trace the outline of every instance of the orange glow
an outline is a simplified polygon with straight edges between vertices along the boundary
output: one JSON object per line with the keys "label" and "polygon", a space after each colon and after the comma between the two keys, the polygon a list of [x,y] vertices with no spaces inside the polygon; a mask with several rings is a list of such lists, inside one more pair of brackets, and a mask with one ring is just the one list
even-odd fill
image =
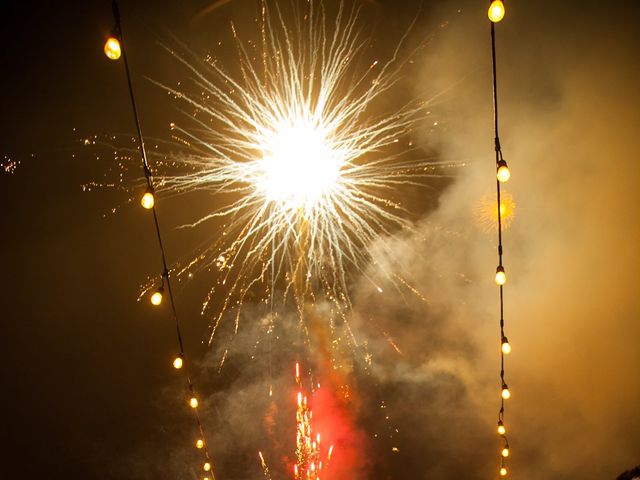
{"label": "orange glow", "polygon": [[309,404],[312,400],[311,396],[308,403],[307,396],[303,393],[299,376],[300,369],[296,362],[296,382],[300,389],[297,395],[297,405],[296,420],[297,424],[296,437],[296,462],[294,466],[294,480],[320,480],[324,470],[326,470],[334,446],[330,446],[324,462],[322,457],[321,436],[319,432],[313,432],[312,419],[313,421],[313,412],[310,408]]}

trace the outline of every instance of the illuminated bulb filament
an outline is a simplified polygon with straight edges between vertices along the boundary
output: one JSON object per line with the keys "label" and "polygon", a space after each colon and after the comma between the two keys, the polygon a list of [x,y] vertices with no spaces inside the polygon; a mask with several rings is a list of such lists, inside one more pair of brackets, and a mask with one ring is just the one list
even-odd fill
{"label": "illuminated bulb filament", "polygon": [[211,464],[208,462],[206,462],[203,466],[204,471],[208,471],[207,472],[211,470]]}
{"label": "illuminated bulb filament", "polygon": [[204,446],[204,441],[202,439],[198,439],[196,442],[196,446],[198,449],[202,449]]}
{"label": "illuminated bulb filament", "polygon": [[500,470],[500,475],[502,476],[506,476],[507,474],[507,469],[504,467],[503,466]]}
{"label": "illuminated bulb filament", "polygon": [[197,408],[199,403],[198,402],[197,398],[193,397],[189,400],[189,404],[193,409]]}
{"label": "illuminated bulb filament", "polygon": [[498,266],[496,271],[495,280],[496,284],[500,286],[504,285],[506,282],[506,274],[503,266]]}
{"label": "illuminated bulb filament", "polygon": [[497,430],[499,435],[505,435],[506,433],[506,428],[501,420],[498,424],[498,426]]}
{"label": "illuminated bulb filament", "polygon": [[502,456],[504,457],[508,457],[509,455],[509,449],[510,448],[506,447],[501,451]]}

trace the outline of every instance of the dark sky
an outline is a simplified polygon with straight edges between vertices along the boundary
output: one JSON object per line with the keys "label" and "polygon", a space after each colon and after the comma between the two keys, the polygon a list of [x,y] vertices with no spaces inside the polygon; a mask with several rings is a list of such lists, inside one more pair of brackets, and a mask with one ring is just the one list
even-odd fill
{"label": "dark sky", "polygon": [[[176,349],[169,313],[136,301],[141,284],[160,267],[150,218],[120,189],[102,188],[83,191],[81,185],[117,179],[113,148],[128,148],[134,131],[122,64],[106,60],[101,47],[112,26],[110,2],[7,2],[2,6],[2,163],[18,162],[14,173],[0,172],[2,265],[2,432],[1,478],[127,479],[198,478],[198,462],[190,447],[195,431],[182,401],[182,383],[169,364]],[[513,469],[516,478],[611,478],[640,463],[640,298],[638,130],[640,123],[638,7],[632,2],[509,2],[507,16],[498,29],[503,145],[515,176],[509,187],[518,209],[505,249],[514,268],[506,307],[514,351],[510,360]],[[414,299],[374,298],[361,281],[353,280],[354,328],[369,345],[375,361],[368,373],[356,361],[348,376],[358,399],[348,406],[356,443],[344,447],[358,457],[344,479],[479,479],[494,476],[499,444],[494,434],[496,366],[497,297],[490,273],[495,262],[494,233],[484,234],[473,221],[473,205],[492,188],[492,143],[488,29],[484,1],[401,2],[363,1],[363,25],[384,53],[414,18],[418,19],[408,42],[425,44],[402,83],[412,95],[431,100],[439,127],[418,134],[421,145],[444,160],[469,163],[452,182],[434,180],[417,200],[416,233],[394,238],[401,266],[432,301],[428,307]],[[222,347],[205,348],[208,319],[198,316],[203,285],[196,282],[177,296],[188,352],[199,361],[195,379],[208,391],[203,410],[220,479],[261,479],[255,451],[271,438],[261,430],[266,409],[260,360],[250,359],[256,325],[242,329],[228,365],[219,375],[215,366]],[[231,37],[229,22],[251,29],[256,9],[253,0],[235,0],[198,17],[211,2],[191,0],[183,2],[122,1],[121,9],[144,131],[150,145],[170,140],[168,124],[178,116],[175,103],[145,76],[172,85],[185,74],[158,43],[183,42],[198,54]],[[178,209],[169,202],[160,209],[170,261],[188,253],[185,246],[194,241],[173,229],[180,220]],[[274,361],[283,370],[275,379],[286,391],[290,361],[284,346]],[[113,147],[84,148],[83,138],[114,136]],[[273,445],[270,459],[276,473],[281,452]],[[382,331],[392,336],[404,354],[393,351]],[[379,416],[380,402],[387,403],[391,421]],[[282,346],[294,334],[282,326]],[[129,172],[130,188],[140,175]],[[288,419],[285,405],[278,419]]]}

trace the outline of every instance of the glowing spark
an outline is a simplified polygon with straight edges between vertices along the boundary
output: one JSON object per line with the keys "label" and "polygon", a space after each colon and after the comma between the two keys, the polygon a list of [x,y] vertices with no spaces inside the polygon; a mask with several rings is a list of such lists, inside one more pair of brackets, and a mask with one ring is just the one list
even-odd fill
{"label": "glowing spark", "polygon": [[270,471],[262,453],[263,452],[258,452],[262,467],[264,476],[267,480],[271,480],[271,478]]}
{"label": "glowing spark", "polygon": [[[296,396],[296,447],[295,454],[296,458],[293,468],[293,475],[295,480],[321,480],[321,477],[326,471],[333,452],[334,446],[330,446],[323,461],[321,437],[320,433],[315,433],[312,426],[313,412],[308,403],[307,397],[302,388],[299,373],[299,363],[295,363],[295,382],[298,387],[298,392]],[[269,480],[271,479],[270,472],[263,455],[262,452],[258,452],[262,467],[264,476]]]}
{"label": "glowing spark", "polygon": [[[297,397],[297,404],[296,421],[297,425],[296,436],[296,462],[294,466],[294,479],[319,480],[323,472],[327,468],[331,454],[333,450],[333,445],[330,446],[324,462],[322,461],[321,437],[319,433],[314,434],[312,425],[313,413],[308,404],[306,394],[304,396],[301,385]],[[296,362],[296,384],[300,385],[298,375],[298,365]]]}
{"label": "glowing spark", "polygon": [[[486,232],[494,231],[497,227],[498,209],[495,193],[490,193],[482,196],[478,201],[474,207],[474,215],[477,223],[482,230]],[[503,230],[509,229],[514,219],[516,205],[513,196],[502,188],[501,193],[500,211]]]}
{"label": "glowing spark", "polygon": [[[235,77],[212,60],[200,68],[181,60],[192,72],[203,95],[196,99],[176,90],[164,87],[196,108],[200,130],[195,135],[172,123],[172,131],[180,133],[191,147],[188,154],[176,154],[173,164],[181,171],[164,174],[157,191],[175,195],[197,191],[220,194],[226,205],[183,227],[195,227],[209,221],[223,223],[214,241],[202,249],[195,259],[176,271],[179,276],[197,269],[220,271],[219,279],[203,303],[203,312],[208,308],[218,288],[224,287],[224,298],[213,320],[210,343],[226,311],[234,308],[236,332],[242,305],[248,295],[264,295],[265,304],[278,292],[284,301],[292,295],[301,313],[304,302],[319,288],[341,313],[350,308],[347,286],[348,273],[361,271],[371,258],[370,244],[398,228],[411,228],[400,205],[387,195],[400,187],[419,183],[418,178],[436,176],[437,164],[428,160],[402,159],[407,155],[396,145],[426,114],[423,104],[409,104],[387,115],[375,116],[372,112],[375,102],[397,82],[401,65],[396,59],[402,41],[390,61],[376,60],[362,72],[358,67],[368,45],[357,28],[358,10],[354,8],[349,14],[340,4],[335,21],[326,21],[324,9],[306,1],[295,26],[287,26],[280,8],[273,21],[266,3],[262,3],[261,44],[257,54],[234,33],[240,59],[240,77]],[[383,246],[381,250],[392,256],[390,248]]]}

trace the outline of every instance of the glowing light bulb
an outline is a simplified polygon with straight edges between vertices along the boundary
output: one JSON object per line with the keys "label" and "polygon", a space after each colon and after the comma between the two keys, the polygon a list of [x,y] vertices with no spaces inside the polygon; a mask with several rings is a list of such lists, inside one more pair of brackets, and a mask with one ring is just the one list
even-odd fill
{"label": "glowing light bulb", "polygon": [[208,471],[207,472],[211,470],[211,464],[208,462],[206,462],[203,466],[204,471]]}
{"label": "glowing light bulb", "polygon": [[183,365],[183,359],[181,356],[178,356],[174,359],[173,364],[174,368],[177,369],[181,369]]}
{"label": "glowing light bulb", "polygon": [[505,160],[501,159],[498,163],[497,174],[497,179],[502,183],[503,183],[507,182],[510,178],[510,171],[507,164]]}
{"label": "glowing light bulb", "polygon": [[151,209],[153,208],[155,203],[155,199],[154,194],[152,189],[148,189],[144,194],[141,199],[141,204],[143,208],[147,209]]}
{"label": "glowing light bulb", "polygon": [[501,454],[504,457],[508,457],[510,452],[509,453],[509,448],[507,445],[506,447],[502,449]]}
{"label": "glowing light bulb", "polygon": [[508,341],[507,337],[503,337],[502,339],[501,348],[503,354],[507,354],[511,353],[512,349],[510,344]]}
{"label": "glowing light bulb", "polygon": [[488,12],[488,16],[490,20],[494,23],[500,22],[504,18],[505,12],[505,8],[503,2],[500,0],[494,0],[490,5]]}
{"label": "glowing light bulb", "polygon": [[501,395],[504,400],[509,399],[511,395],[507,385],[503,383],[502,388]]}
{"label": "glowing light bulb", "polygon": [[501,286],[505,284],[506,282],[506,274],[503,266],[501,265],[499,266],[498,266],[496,270],[495,281],[497,285]]}
{"label": "glowing light bulb", "polygon": [[191,397],[189,401],[189,405],[193,408],[197,408],[199,403],[198,402],[197,398],[193,397]]}
{"label": "glowing light bulb", "polygon": [[110,36],[107,40],[104,46],[104,52],[107,57],[112,60],[116,60],[120,58],[121,54],[121,46],[119,40],[114,36]]}
{"label": "glowing light bulb", "polygon": [[506,433],[506,428],[503,423],[501,419],[498,423],[498,427],[497,430],[499,435],[505,435]]}
{"label": "glowing light bulb", "polygon": [[505,476],[507,475],[507,471],[506,467],[502,467],[500,470],[500,475],[504,477]]}
{"label": "glowing light bulb", "polygon": [[202,439],[198,439],[196,442],[196,446],[198,449],[202,449],[204,446],[204,441]]}
{"label": "glowing light bulb", "polygon": [[161,304],[163,297],[163,287],[161,286],[151,295],[150,300],[151,304],[155,306],[159,306]]}

